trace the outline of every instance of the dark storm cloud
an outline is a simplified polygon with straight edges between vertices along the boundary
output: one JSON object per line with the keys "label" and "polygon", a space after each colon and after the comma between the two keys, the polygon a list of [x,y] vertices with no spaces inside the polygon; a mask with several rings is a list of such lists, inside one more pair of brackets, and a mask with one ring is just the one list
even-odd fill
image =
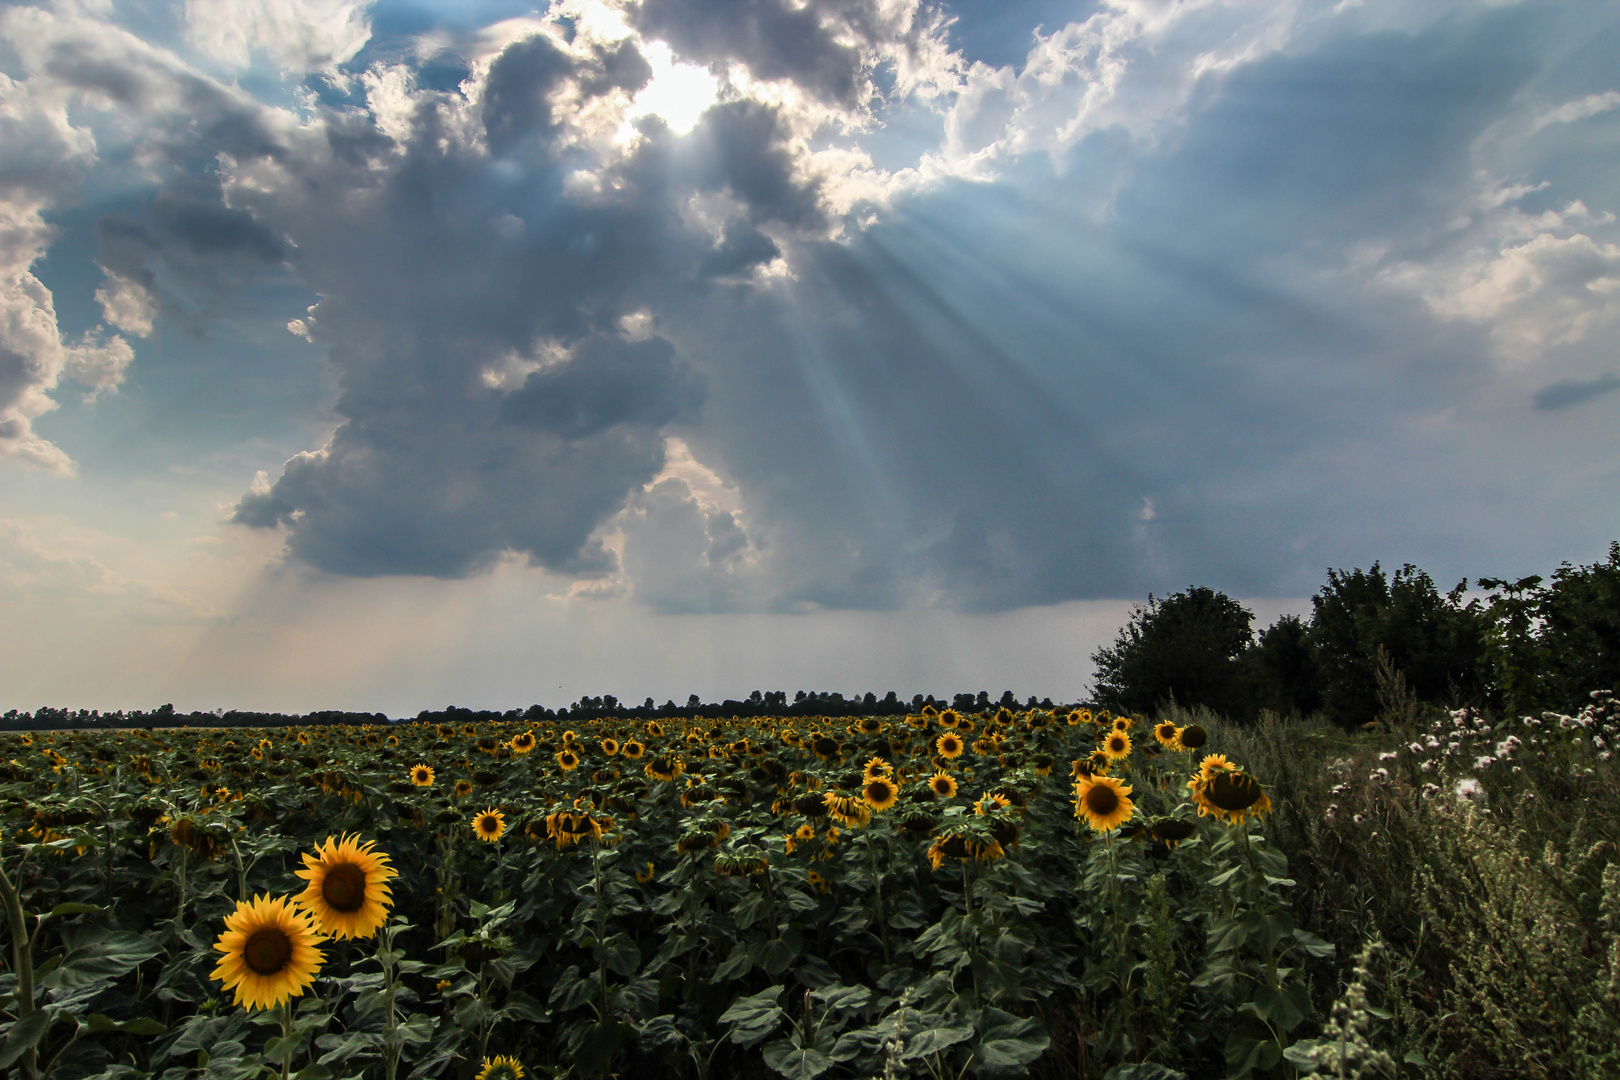
{"label": "dark storm cloud", "polygon": [[1540,411],[1554,412],[1566,410],[1620,388],[1620,375],[1609,372],[1595,378],[1587,380],[1561,380],[1536,391],[1533,397],[1534,408]]}
{"label": "dark storm cloud", "polygon": [[645,0],[633,18],[636,26],[647,38],[667,41],[683,59],[704,63],[741,59],[760,80],[787,79],[825,100],[846,107],[855,105],[861,83],[862,57],[858,49],[837,39],[850,16],[860,26],[873,5],[865,3],[838,2],[791,5],[780,0]]}
{"label": "dark storm cloud", "polygon": [[[623,44],[572,56],[553,43],[531,39],[510,45],[495,59],[477,115],[492,151],[521,166],[494,162],[450,125],[466,106],[455,94],[423,98],[399,153],[377,154],[343,128],[343,152],[303,147],[292,158],[299,183],[237,196],[254,215],[297,241],[289,264],[323,298],[308,324],[341,372],[340,425],[326,449],[290,461],[279,479],[244,496],[235,513],[239,524],[289,529],[289,552],[320,569],[346,574],[470,575],[510,550],[555,571],[591,577],[614,568],[614,557],[591,535],[664,467],[663,431],[671,422],[694,419],[703,397],[701,376],[661,337],[631,341],[620,320],[699,296],[715,276],[742,275],[779,252],[750,222],[788,228],[816,220],[814,191],[790,177],[779,125],[770,109],[714,110],[689,141],[724,149],[714,160],[683,155],[662,123],[652,122],[638,150],[599,177],[605,195],[577,199],[563,192],[568,162],[557,158],[556,96],[639,89],[651,70]],[[682,202],[698,190],[726,191],[740,203],[746,221],[732,224],[721,244],[682,221]],[[309,196],[310,191],[346,192],[341,201]]]}

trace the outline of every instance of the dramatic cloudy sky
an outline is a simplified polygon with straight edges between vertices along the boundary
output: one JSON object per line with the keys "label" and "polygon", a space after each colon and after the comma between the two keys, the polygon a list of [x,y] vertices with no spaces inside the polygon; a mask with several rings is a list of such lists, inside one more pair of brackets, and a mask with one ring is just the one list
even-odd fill
{"label": "dramatic cloudy sky", "polygon": [[1620,8],[1610,4],[1427,0],[556,0],[32,0],[0,0],[0,706],[354,708],[409,713],[426,706],[562,704],[581,695],[738,697],[755,688],[1081,695],[1091,651],[1145,595],[1207,584],[1249,601],[1263,619],[1305,607],[1327,568],[1415,562],[1448,586],[1462,576],[1526,574],[1599,558],[1620,531],[1620,67]]}

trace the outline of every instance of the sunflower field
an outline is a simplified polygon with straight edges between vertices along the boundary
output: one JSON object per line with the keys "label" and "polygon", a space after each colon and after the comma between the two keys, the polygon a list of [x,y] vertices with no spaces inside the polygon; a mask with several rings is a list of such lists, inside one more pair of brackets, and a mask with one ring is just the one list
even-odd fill
{"label": "sunflower field", "polygon": [[[1515,1005],[1492,1001],[1501,962],[1462,955],[1473,1003],[1444,1001],[1414,966],[1426,945],[1401,929],[1428,922],[1429,941],[1515,935],[1541,893],[1490,803],[1517,800],[1553,773],[1614,792],[1608,757],[1593,756],[1615,714],[1609,700],[1508,750],[1540,765],[1481,770],[1479,720],[1454,740],[1400,744],[1376,770],[1363,745],[1331,768],[1301,770],[1301,757],[1328,756],[1273,721],[1269,741],[1207,717],[1122,718],[1080,707],[960,714],[950,709],[890,717],[473,723],[0,735],[0,898],[8,931],[0,996],[0,1073],[20,1077],[189,1080],[594,1077],[1080,1077],[1122,1080],[1301,1075],[1493,1075],[1453,1052]],[[1508,1060],[1579,1013],[1584,1033],[1546,1059],[1552,1076],[1613,1034],[1620,973],[1620,866],[1585,833],[1544,854],[1587,885],[1569,917],[1586,920],[1579,969],[1610,987],[1527,1017],[1497,1057]],[[1462,900],[1472,847],[1424,855],[1430,883],[1396,865],[1441,835],[1486,837],[1528,889],[1494,929]]]}

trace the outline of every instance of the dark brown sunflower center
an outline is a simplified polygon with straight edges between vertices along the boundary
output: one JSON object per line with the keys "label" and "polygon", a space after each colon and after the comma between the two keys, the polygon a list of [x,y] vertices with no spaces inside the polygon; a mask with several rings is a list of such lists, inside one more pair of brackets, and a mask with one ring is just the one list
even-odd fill
{"label": "dark brown sunflower center", "polygon": [[1117,753],[1123,751],[1124,747],[1124,740],[1117,736],[1110,740],[1110,746],[1113,751]]}
{"label": "dark brown sunflower center", "polygon": [[328,869],[322,883],[322,897],[330,908],[342,913],[357,912],[363,906],[365,898],[366,874],[357,865],[343,864]]}
{"label": "dark brown sunflower center", "polygon": [[267,927],[257,931],[249,937],[243,948],[243,961],[257,974],[266,976],[276,974],[287,967],[292,957],[293,947],[290,938],[282,930],[272,927]]}
{"label": "dark brown sunflower center", "polygon": [[937,793],[943,795],[950,795],[953,784],[947,779],[936,779],[933,783],[933,790]]}
{"label": "dark brown sunflower center", "polygon": [[1243,810],[1254,804],[1261,796],[1262,790],[1258,782],[1241,772],[1223,772],[1215,776],[1208,786],[1208,799],[1223,810],[1234,812]]}
{"label": "dark brown sunflower center", "polygon": [[1094,784],[1085,795],[1086,807],[1094,814],[1101,817],[1105,817],[1114,813],[1119,805],[1119,797],[1112,787],[1102,784]]}
{"label": "dark brown sunflower center", "polygon": [[891,789],[887,783],[881,780],[870,783],[865,790],[865,795],[867,799],[875,803],[880,803],[888,801],[892,795]]}
{"label": "dark brown sunflower center", "polygon": [[480,819],[479,823],[479,827],[481,831],[488,834],[492,834],[496,833],[500,830],[501,824],[499,820],[492,816],[485,816]]}

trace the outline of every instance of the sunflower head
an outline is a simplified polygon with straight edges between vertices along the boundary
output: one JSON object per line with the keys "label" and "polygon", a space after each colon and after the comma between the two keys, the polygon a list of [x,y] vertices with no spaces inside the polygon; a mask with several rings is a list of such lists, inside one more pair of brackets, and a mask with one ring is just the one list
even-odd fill
{"label": "sunflower head", "polygon": [[1104,739],[1100,749],[1111,761],[1120,761],[1129,756],[1132,746],[1132,741],[1129,735],[1123,731],[1116,729]]}
{"label": "sunflower head", "polygon": [[869,778],[862,790],[862,796],[866,803],[875,811],[884,811],[894,806],[898,798],[899,787],[885,775]]}
{"label": "sunflower head", "polygon": [[938,715],[938,722],[940,726],[948,730],[953,730],[959,727],[961,723],[961,716],[955,709],[946,709]]}
{"label": "sunflower head", "polygon": [[1090,828],[1097,832],[1107,832],[1117,828],[1131,818],[1135,806],[1129,797],[1132,788],[1114,777],[1094,776],[1078,780],[1075,785],[1075,815],[1086,820]]}
{"label": "sunflower head", "polygon": [[307,915],[288,900],[261,895],[250,901],[239,901],[235,912],[225,918],[225,929],[213,947],[224,956],[210,976],[235,992],[235,1005],[267,1010],[303,993],[312,986],[324,957],[318,944],[320,936]]}
{"label": "sunflower head", "polygon": [[435,772],[428,764],[422,763],[412,767],[410,774],[410,782],[415,786],[422,787],[431,786],[435,779]]}
{"label": "sunflower head", "polygon": [[627,758],[634,760],[638,759],[645,753],[645,747],[641,742],[632,739],[625,742],[621,748],[621,753]]}
{"label": "sunflower head", "polygon": [[863,771],[864,778],[869,781],[878,777],[888,777],[893,775],[893,767],[881,757],[873,756],[866,764]]}
{"label": "sunflower head", "polygon": [[504,834],[506,830],[504,815],[501,810],[491,807],[475,815],[471,822],[471,826],[475,834],[481,840],[493,843],[499,840]]}
{"label": "sunflower head", "polygon": [[964,742],[960,737],[949,731],[937,737],[935,741],[935,748],[940,756],[947,759],[954,759],[961,756],[964,751]]}
{"label": "sunflower head", "polygon": [[929,788],[938,798],[954,798],[957,792],[957,785],[954,778],[941,769],[929,779]]}
{"label": "sunflower head", "polygon": [[1160,745],[1168,749],[1175,750],[1182,749],[1178,738],[1181,730],[1171,721],[1162,721],[1153,728],[1155,738]]}
{"label": "sunflower head", "polygon": [[397,876],[387,855],[374,850],[374,841],[360,842],[356,836],[345,836],[340,841],[330,836],[313,854],[302,855],[305,868],[295,873],[310,884],[293,900],[310,915],[322,933],[335,938],[368,938],[386,922],[392,901],[388,881]]}
{"label": "sunflower head", "polygon": [[610,737],[602,739],[600,745],[604,754],[611,757],[617,755],[620,749],[620,745],[616,739]]}
{"label": "sunflower head", "polygon": [[566,747],[555,754],[558,766],[565,772],[571,771],[579,766],[580,760],[577,754]]}
{"label": "sunflower head", "polygon": [[522,1066],[514,1056],[497,1056],[492,1058],[485,1058],[481,1069],[476,1075],[475,1080],[524,1080],[525,1073]]}
{"label": "sunflower head", "polygon": [[464,797],[471,794],[474,789],[474,786],[471,781],[463,779],[456,782],[453,791],[455,796],[459,798]]}
{"label": "sunflower head", "polygon": [[1110,770],[1113,761],[1104,750],[1099,749],[1092,752],[1086,759],[1093,773],[1100,775],[1105,774]]}
{"label": "sunflower head", "polygon": [[531,731],[525,731],[513,737],[508,744],[513,752],[520,755],[526,754],[534,750],[537,745],[537,739]]}
{"label": "sunflower head", "polygon": [[1207,733],[1201,725],[1191,724],[1182,729],[1179,736],[1181,745],[1187,749],[1196,749],[1204,746],[1207,741]]}

